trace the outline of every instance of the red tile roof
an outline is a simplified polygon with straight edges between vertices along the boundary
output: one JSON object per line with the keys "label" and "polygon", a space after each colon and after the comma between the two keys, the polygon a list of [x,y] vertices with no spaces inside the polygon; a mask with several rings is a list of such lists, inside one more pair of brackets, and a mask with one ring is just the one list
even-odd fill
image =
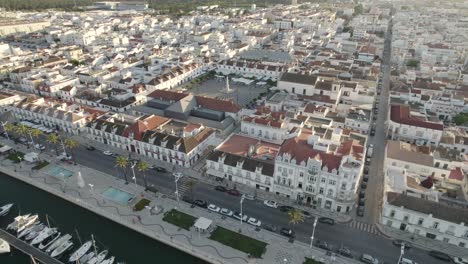
{"label": "red tile roof", "polygon": [[327,153],[313,149],[313,147],[307,143],[307,138],[312,135],[312,131],[308,129],[302,129],[301,133],[296,137],[286,140],[282,145],[280,150],[279,155],[284,155],[282,154],[288,153],[295,159],[298,166],[302,161],[307,162],[308,158],[315,159],[313,158],[320,160],[322,163],[322,169],[326,166],[330,173],[333,169],[338,169],[341,163],[342,157],[331,153]]}
{"label": "red tile roof", "polygon": [[453,180],[463,181],[464,177],[463,171],[462,171],[460,167],[456,167],[456,168],[451,170],[449,175],[449,179],[455,179]]}
{"label": "red tile roof", "polygon": [[181,93],[172,91],[162,90],[155,90],[155,91],[149,94],[148,96],[153,98],[168,101],[178,101],[184,98],[189,94],[185,93]]}
{"label": "red tile roof", "polygon": [[281,128],[282,124],[282,122],[277,121],[272,118],[268,117],[244,117],[243,121],[251,123],[260,124],[265,126],[269,126],[279,128]]}
{"label": "red tile roof", "polygon": [[419,119],[411,116],[409,106],[405,105],[391,105],[391,108],[390,119],[394,122],[407,125],[420,127],[437,130],[443,130],[443,127],[444,128],[442,124],[425,121]]}
{"label": "red tile roof", "polygon": [[188,125],[184,127],[184,131],[187,132],[191,132],[201,127],[201,124],[189,123]]}
{"label": "red tile roof", "polygon": [[122,136],[127,137],[132,133],[133,133],[133,138],[136,140],[141,140],[143,133],[148,130],[152,130],[167,122],[169,119],[162,117],[153,115],[151,116],[146,118],[142,120],[139,120],[130,126],[126,128],[123,132]]}
{"label": "red tile roof", "polygon": [[236,113],[240,111],[241,107],[232,101],[223,100],[212,98],[200,96],[195,96],[197,102],[197,106],[201,106],[200,107],[209,109],[222,112],[227,112]]}

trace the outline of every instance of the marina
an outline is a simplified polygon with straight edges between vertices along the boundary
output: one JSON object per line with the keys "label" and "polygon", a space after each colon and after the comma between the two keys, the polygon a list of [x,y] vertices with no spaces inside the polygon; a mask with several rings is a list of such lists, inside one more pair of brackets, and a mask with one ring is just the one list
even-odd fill
{"label": "marina", "polygon": [[[14,201],[15,205],[6,216],[0,217],[0,227],[5,227],[12,222],[15,217],[22,213],[37,213],[42,223],[46,222],[45,215],[49,216],[50,225],[59,229],[62,235],[56,242],[61,239],[73,243],[74,248],[62,255],[67,261],[73,251],[81,247],[80,238],[84,238],[83,243],[90,239],[94,233],[100,259],[93,260],[92,256],[88,262],[97,264],[101,262],[108,263],[124,262],[128,264],[135,263],[150,263],[154,260],[152,256],[157,255],[160,263],[186,263],[201,264],[205,262],[165,245],[97,215],[29,185],[0,173],[0,186],[4,187],[0,193],[0,206]],[[10,253],[0,255],[0,264],[30,264],[30,257],[15,249],[15,245],[11,243],[12,249]],[[53,242],[46,250],[48,254],[52,253],[60,243]],[[135,247],[128,251],[129,242]],[[75,230],[79,230],[79,239]],[[115,257],[111,262],[111,253]],[[107,249],[106,254],[99,254]],[[114,234],[119,234],[119,240]],[[49,204],[54,206],[43,206]],[[40,252],[37,248],[33,248]],[[28,195],[21,195],[27,193]]]}

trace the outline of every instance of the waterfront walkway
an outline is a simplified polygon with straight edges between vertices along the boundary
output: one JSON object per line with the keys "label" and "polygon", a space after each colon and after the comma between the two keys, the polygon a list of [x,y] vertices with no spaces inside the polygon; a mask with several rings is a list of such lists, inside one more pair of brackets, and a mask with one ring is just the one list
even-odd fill
{"label": "waterfront walkway", "polygon": [[6,241],[13,247],[19,250],[24,253],[33,257],[38,261],[43,264],[62,264],[64,263],[52,257],[36,248],[21,240],[12,235],[6,231],[2,229],[0,229],[0,238]]}
{"label": "waterfront walkway", "polygon": [[[131,183],[126,185],[123,180],[83,166],[77,166],[55,161],[55,157],[48,154],[41,154],[41,158],[48,160],[52,163],[38,171],[32,170],[32,166],[24,162],[20,165],[6,159],[0,161],[0,170],[5,173],[69,201],[123,225],[140,233],[211,263],[224,263],[243,264],[248,263],[271,264],[302,264],[306,258],[314,258],[325,263],[347,264],[358,263],[357,260],[335,256],[327,256],[325,251],[314,247],[310,248],[308,244],[297,241],[291,243],[285,238],[277,234],[261,229],[256,229],[252,226],[245,223],[241,226],[238,220],[223,217],[216,213],[211,213],[205,209],[197,207],[192,208],[189,204],[182,202],[178,203],[174,198],[163,195],[145,192],[143,187]],[[193,229],[185,230],[163,221],[163,213],[175,208],[196,217],[204,216],[212,220],[215,226],[220,226],[235,231],[242,230],[242,233],[268,244],[262,258],[250,258],[247,254],[209,239],[210,233],[200,234]],[[108,187],[124,191],[137,197],[127,204],[118,203],[107,199],[101,194],[110,188]],[[50,169],[58,166],[73,172],[80,171],[84,182],[79,183],[77,173],[64,181],[49,174]],[[133,211],[133,204],[143,197],[151,201],[150,205],[155,209],[145,210],[139,212]],[[22,146],[17,146],[18,150],[25,151]]]}

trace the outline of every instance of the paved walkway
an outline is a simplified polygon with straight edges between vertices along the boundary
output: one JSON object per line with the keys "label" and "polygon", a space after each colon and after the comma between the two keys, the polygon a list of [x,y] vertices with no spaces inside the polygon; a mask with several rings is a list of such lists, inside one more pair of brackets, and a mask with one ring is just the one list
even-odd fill
{"label": "paved walkway", "polygon": [[[326,255],[324,251],[300,242],[289,243],[285,238],[279,235],[262,229],[258,231],[252,226],[244,223],[241,227],[240,222],[230,218],[225,219],[219,215],[198,207],[192,208],[184,202],[177,203],[173,198],[163,195],[145,192],[142,187],[131,183],[127,184],[122,180],[86,167],[55,161],[55,155],[43,153],[40,157],[52,163],[38,171],[31,170],[32,165],[25,162],[17,165],[6,159],[0,161],[0,170],[81,206],[148,236],[212,263],[253,263],[268,264],[303,263],[306,257],[311,257],[321,260],[325,263],[338,263],[342,264],[358,263],[354,260],[334,256],[331,258]],[[208,234],[199,234],[192,229],[188,231],[179,228],[162,220],[164,212],[174,208],[197,217],[203,216],[212,219],[215,226],[222,226],[231,230],[237,230],[241,229],[243,233],[262,241],[268,243],[266,252],[261,259],[249,258],[245,253],[223,245],[208,238]],[[135,196],[127,205],[107,199],[101,194],[110,187],[121,190]],[[62,180],[49,174],[50,170],[56,166],[75,172],[68,180]],[[155,209],[135,212],[132,205],[138,201],[141,196],[150,200],[150,205]],[[79,184],[78,170],[81,174],[85,184]],[[26,148],[21,145],[15,145],[18,150],[26,152]]]}
{"label": "paved walkway", "polygon": [[[341,223],[347,223],[352,221],[352,217],[350,215],[333,212],[321,208],[313,209],[312,207],[300,205],[295,201],[285,197],[279,196],[271,192],[268,192],[261,190],[242,184],[237,184],[233,182],[224,181],[224,184],[228,183],[230,188],[236,187],[241,193],[254,195],[258,200],[273,200],[284,205],[289,205],[302,210],[307,211],[313,215],[332,218]],[[187,176],[192,177],[207,184],[215,186],[221,184],[212,177],[211,177],[204,174],[205,162],[204,158],[201,158],[193,167],[193,169],[179,166],[160,160],[156,160],[136,153],[132,153],[132,157],[138,157],[149,164],[156,164],[167,169],[169,172],[174,170],[182,173]],[[93,146],[101,150],[107,150],[124,156],[128,156],[128,151],[102,143],[93,141]],[[82,144],[89,144],[89,139],[86,139],[80,136],[73,136],[73,138]]]}

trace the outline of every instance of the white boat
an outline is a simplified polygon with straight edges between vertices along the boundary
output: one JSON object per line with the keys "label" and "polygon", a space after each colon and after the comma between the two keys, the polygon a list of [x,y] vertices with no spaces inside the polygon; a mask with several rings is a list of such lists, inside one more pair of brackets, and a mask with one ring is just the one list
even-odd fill
{"label": "white boat", "polygon": [[60,238],[61,233],[60,232],[56,232],[56,233],[50,236],[40,243],[38,247],[41,250],[43,250],[50,246],[53,243]]}
{"label": "white boat", "polygon": [[32,245],[36,245],[40,243],[49,237],[56,234],[58,232],[57,228],[46,228],[35,238],[29,243]]}
{"label": "white boat", "polygon": [[31,240],[38,236],[46,227],[44,224],[39,225],[35,230],[34,230],[30,232],[25,236],[25,240]]}
{"label": "white boat", "polygon": [[51,257],[55,258],[60,256],[68,250],[73,246],[73,242],[69,240],[59,246],[51,253]]}
{"label": "white boat", "polygon": [[62,244],[68,241],[72,238],[72,236],[68,234],[66,234],[61,237],[53,243],[46,249],[46,253],[51,253],[53,251]]}
{"label": "white boat", "polygon": [[44,224],[40,223],[38,223],[29,227],[25,229],[19,233],[18,232],[17,238],[21,239],[22,238],[34,231],[35,232],[39,231],[37,230],[41,230],[45,227]]}
{"label": "white boat", "polygon": [[108,252],[109,251],[105,250],[101,252],[97,255],[97,256],[89,260],[86,264],[97,264],[103,261],[106,257],[108,253]]}
{"label": "white boat", "polygon": [[7,253],[11,252],[10,251],[10,245],[5,241],[1,239],[0,240],[0,254]]}
{"label": "white boat", "polygon": [[10,210],[13,206],[12,202],[11,204],[7,204],[1,207],[0,208],[0,216],[4,216],[8,214]]}
{"label": "white boat", "polygon": [[78,249],[73,253],[70,255],[69,262],[74,262],[78,260],[85,254],[88,252],[92,245],[92,241],[88,241],[85,243]]}
{"label": "white boat", "polygon": [[83,263],[82,264],[86,263],[90,260],[95,257],[96,253],[93,251],[90,252],[84,255],[79,259],[79,263]]}
{"label": "white boat", "polygon": [[20,232],[24,230],[26,228],[30,226],[36,222],[38,218],[38,215],[34,215],[26,214],[28,215],[19,216],[15,217],[15,218],[14,222],[9,225],[8,225],[7,229],[14,230],[18,232]]}
{"label": "white boat", "polygon": [[103,261],[98,264],[113,264],[115,259],[115,257],[114,256],[110,257],[110,258]]}

